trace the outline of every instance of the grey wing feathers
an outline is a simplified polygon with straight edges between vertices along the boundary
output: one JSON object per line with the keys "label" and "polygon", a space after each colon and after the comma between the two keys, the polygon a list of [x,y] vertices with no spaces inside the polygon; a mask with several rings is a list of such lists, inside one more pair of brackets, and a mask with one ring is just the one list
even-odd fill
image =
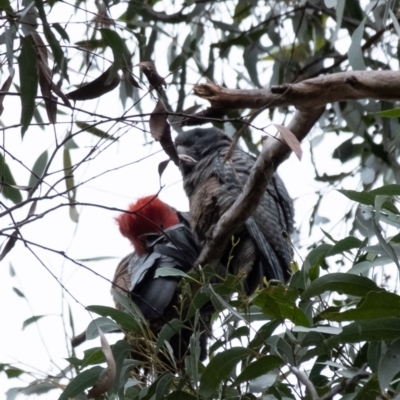
{"label": "grey wing feathers", "polygon": [[[292,249],[289,240],[283,236],[283,232],[292,233],[293,227],[293,209],[292,202],[282,181],[279,176],[275,173],[268,185],[265,193],[261,199],[259,204],[252,216],[246,223],[246,227],[250,235],[254,240],[264,259],[264,275],[270,279],[278,279],[285,282],[289,276],[288,270],[292,256]],[[231,205],[243,189],[242,188],[247,180],[251,169],[254,164],[253,158],[238,148],[234,153],[230,161],[223,163],[223,158],[226,152],[222,150],[215,163],[220,177],[225,180],[226,190],[235,198],[231,200]]]}

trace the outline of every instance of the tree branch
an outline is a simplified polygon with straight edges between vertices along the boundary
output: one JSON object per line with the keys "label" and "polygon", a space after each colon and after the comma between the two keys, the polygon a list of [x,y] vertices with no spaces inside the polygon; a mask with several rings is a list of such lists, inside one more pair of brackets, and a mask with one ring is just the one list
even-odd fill
{"label": "tree branch", "polygon": [[252,109],[284,107],[292,105],[299,109],[319,108],[329,103],[348,100],[366,99],[389,100],[400,100],[400,71],[356,71],[354,72],[344,72],[312,78],[298,83],[275,86],[268,89],[256,89],[250,90],[230,89],[211,83],[196,85],[194,91],[196,95],[205,99],[211,103],[212,108],[238,109],[243,108],[248,108]]}

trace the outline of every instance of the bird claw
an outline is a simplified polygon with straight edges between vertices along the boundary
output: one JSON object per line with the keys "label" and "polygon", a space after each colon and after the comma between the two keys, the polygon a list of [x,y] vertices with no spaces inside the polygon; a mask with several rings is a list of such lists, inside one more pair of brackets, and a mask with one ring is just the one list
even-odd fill
{"label": "bird claw", "polygon": [[180,160],[180,161],[193,163],[197,163],[197,160],[196,160],[192,157],[186,154],[179,154],[178,157]]}

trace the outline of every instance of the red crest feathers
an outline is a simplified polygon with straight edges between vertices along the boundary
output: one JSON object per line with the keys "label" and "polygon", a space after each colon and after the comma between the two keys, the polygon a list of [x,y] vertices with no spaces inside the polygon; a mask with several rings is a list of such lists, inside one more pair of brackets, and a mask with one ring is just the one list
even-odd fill
{"label": "red crest feathers", "polygon": [[123,213],[116,218],[121,234],[129,239],[133,245],[137,254],[141,255],[146,252],[145,243],[142,237],[144,234],[153,233],[157,233],[175,225],[179,222],[177,214],[172,208],[153,195],[144,197],[129,205],[128,211],[137,213]]}

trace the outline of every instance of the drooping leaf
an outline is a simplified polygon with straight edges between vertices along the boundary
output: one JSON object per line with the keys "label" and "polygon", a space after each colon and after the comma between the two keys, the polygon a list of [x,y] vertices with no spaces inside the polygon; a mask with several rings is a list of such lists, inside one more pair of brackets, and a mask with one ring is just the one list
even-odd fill
{"label": "drooping leaf", "polygon": [[117,32],[106,28],[100,30],[104,43],[111,48],[114,57],[114,61],[110,69],[109,76],[105,83],[108,84],[114,79],[117,74],[117,71],[120,69],[131,65],[130,55],[125,43],[125,40],[120,37]]}
{"label": "drooping leaf", "polygon": [[365,23],[367,19],[367,16],[360,24],[353,34],[351,40],[351,44],[348,51],[348,56],[349,62],[352,67],[354,71],[360,70],[364,70],[366,69],[365,65],[362,51],[361,46],[361,42],[363,38],[364,32]]}
{"label": "drooping leaf", "polygon": [[384,110],[379,112],[373,113],[380,116],[384,118],[399,118],[400,116],[400,108],[393,108],[395,109]]}
{"label": "drooping leaf", "polygon": [[390,317],[386,318],[383,318],[372,320],[357,321],[343,327],[343,332],[331,338],[326,341],[328,348],[333,348],[339,343],[358,343],[364,341],[370,341],[393,340],[400,338],[400,318],[394,317]]}
{"label": "drooping leaf", "polygon": [[363,297],[370,291],[377,291],[380,289],[375,282],[366,277],[354,275],[346,273],[330,273],[314,280],[307,289],[301,295],[301,299],[304,300],[317,296],[327,291],[335,291],[341,294],[346,294]]}
{"label": "drooping leaf", "polygon": [[72,100],[76,101],[80,101],[94,99],[98,98],[103,95],[111,91],[116,88],[119,84],[121,79],[119,75],[116,71],[113,77],[111,74],[114,67],[111,66],[103,73],[98,77],[92,81],[71,92],[67,93],[67,97]]}
{"label": "drooping leaf", "polygon": [[297,325],[306,326],[306,327],[310,326],[310,322],[302,310],[296,306],[296,301],[298,297],[298,291],[294,288],[286,287],[282,285],[272,286],[272,285],[265,289],[253,300],[254,304],[258,306],[262,309],[263,313],[273,318],[284,319],[288,319]]}
{"label": "drooping leaf", "polygon": [[88,310],[96,313],[102,316],[108,316],[115,320],[119,325],[128,330],[140,333],[141,332],[140,327],[137,321],[128,314],[124,312],[110,307],[102,306],[87,306]]}
{"label": "drooping leaf", "polygon": [[258,359],[247,366],[235,380],[234,385],[238,385],[245,382],[255,379],[277,368],[284,364],[283,360],[279,357],[275,355],[271,355],[269,356],[265,356]]}
{"label": "drooping leaf", "polygon": [[341,321],[364,320],[371,320],[385,317],[400,316],[400,296],[392,293],[382,290],[380,291],[372,291],[368,292],[363,300],[358,304],[357,308],[340,312],[324,312],[319,315],[319,318],[328,320],[341,322]]}
{"label": "drooping leaf", "polygon": [[358,391],[355,397],[353,397],[353,400],[375,400],[380,397],[381,393],[379,386],[378,378],[375,374],[370,377],[370,378],[366,384]]}
{"label": "drooping leaf", "polygon": [[158,172],[160,180],[161,182],[161,178],[170,161],[172,160],[168,159],[159,163],[158,168]]}
{"label": "drooping leaf", "polygon": [[19,289],[15,287],[13,287],[13,291],[20,297],[26,299],[26,298],[23,292]]}
{"label": "drooping leaf", "polygon": [[11,379],[12,378],[17,378],[24,373],[26,372],[22,370],[21,369],[16,367],[10,366],[10,367],[4,370],[7,376],[7,378]]}
{"label": "drooping leaf", "polygon": [[131,347],[126,340],[119,340],[113,345],[112,352],[115,361],[116,369],[115,379],[113,389],[109,392],[117,394],[121,387],[121,383],[124,386],[128,377],[129,370],[135,365],[136,365],[136,361],[132,360],[125,360],[129,355],[131,351]]}
{"label": "drooping leaf", "polygon": [[[378,192],[374,191],[368,192],[359,192],[351,190],[337,190],[343,194],[351,200],[355,201],[362,204],[369,205],[375,207],[375,199],[377,195],[382,195],[387,193]],[[389,202],[385,202],[382,207],[397,215],[400,213],[397,209],[393,204]],[[383,192],[385,192],[383,188],[381,188]],[[399,186],[397,185],[389,185],[392,186]]]}
{"label": "drooping leaf", "polygon": [[70,218],[73,222],[77,223],[79,219],[79,215],[77,211],[75,203],[76,199],[76,190],[74,178],[73,173],[73,168],[71,158],[70,151],[64,147],[63,156],[64,169],[64,173],[67,191],[68,196],[70,204],[69,211]]}
{"label": "drooping leaf", "polygon": [[40,19],[42,20],[43,26],[43,31],[47,41],[51,48],[54,57],[55,63],[63,77],[68,80],[67,59],[64,57],[64,53],[60,45],[59,41],[54,34],[47,20],[46,11],[45,13],[43,1],[39,0],[35,0],[35,4],[38,10]]}
{"label": "drooping leaf", "polygon": [[22,106],[21,115],[21,124],[22,126],[21,131],[22,137],[27,130],[31,122],[33,116],[35,105],[35,100],[37,93],[38,82],[37,65],[37,56],[33,41],[31,36],[21,38],[21,52],[18,58],[20,81],[21,102]]}
{"label": "drooping leaf", "polygon": [[101,347],[94,347],[84,351],[84,356],[82,360],[78,359],[75,357],[71,357],[67,359],[69,362],[75,366],[79,366],[82,369],[91,366],[103,363],[105,362],[105,357]]}
{"label": "drooping leaf", "polygon": [[99,333],[100,337],[102,350],[105,356],[107,367],[105,371],[101,375],[97,381],[95,382],[93,387],[89,390],[88,394],[88,398],[97,398],[101,396],[107,392],[114,384],[116,375],[116,365],[114,357],[110,346],[103,332],[98,328]]}
{"label": "drooping leaf", "polygon": [[153,138],[157,141],[159,141],[163,149],[166,153],[177,166],[179,164],[179,160],[177,152],[172,140],[170,126],[167,120],[167,111],[162,100],[160,99],[157,104],[150,117],[149,123],[150,127],[150,131]]}
{"label": "drooping leaf", "polygon": [[93,385],[97,380],[104,369],[99,366],[95,366],[78,374],[75,378],[71,380],[58,399],[59,400],[68,400],[75,397],[80,394],[86,389],[93,386]]}
{"label": "drooping leaf", "polygon": [[0,261],[2,261],[5,257],[12,249],[15,245],[18,239],[17,232],[18,231],[14,231],[12,235],[9,237],[4,246],[0,254]]}
{"label": "drooping leaf", "polygon": [[29,180],[28,186],[32,188],[33,187],[34,187],[40,178],[41,178],[47,164],[48,160],[48,152],[46,149],[38,158],[35,162],[32,169],[32,173]]}
{"label": "drooping leaf", "polygon": [[39,57],[38,58],[39,83],[44,100],[47,114],[50,123],[55,124],[56,122],[57,110],[57,106],[56,97],[52,93],[52,88],[57,86],[52,83],[52,72],[49,67],[48,62],[48,53],[47,48],[43,41],[41,37],[36,31],[31,34],[33,40],[35,44],[35,49]]}
{"label": "drooping leaf", "polygon": [[185,327],[184,323],[178,319],[174,319],[171,321],[163,327],[159,334],[157,341],[156,349],[158,350],[164,345],[165,341],[169,341],[169,340],[173,335],[178,334],[181,330],[181,329]]}
{"label": "drooping leaf", "polygon": [[386,241],[381,232],[381,228],[379,224],[379,223],[376,222],[376,219],[373,219],[373,223],[374,231],[375,234],[378,239],[380,245],[384,251],[387,256],[391,258],[391,259],[396,265],[398,269],[399,271],[400,269],[400,265],[398,259],[398,257],[390,243],[386,242]]}
{"label": "drooping leaf", "polygon": [[8,13],[13,13],[13,11],[10,5],[10,4],[9,0],[1,0],[0,3],[0,10],[4,11]]}
{"label": "drooping leaf", "polygon": [[175,268],[164,267],[162,268],[158,268],[155,273],[154,278],[162,277],[167,276],[179,276],[184,277],[190,279],[192,279],[189,275],[184,272],[180,270]]}
{"label": "drooping leaf", "polygon": [[369,193],[372,193],[373,195],[377,195],[396,196],[400,196],[400,185],[396,184],[388,184],[370,191]]}
{"label": "drooping leaf", "polygon": [[252,351],[248,349],[240,347],[234,347],[216,355],[210,362],[205,369],[201,377],[199,391],[200,395],[207,399],[211,398],[220,384],[228,375],[237,364],[244,358],[252,354]]}
{"label": "drooping leaf", "polygon": [[150,85],[159,90],[161,90],[161,85],[165,87],[167,86],[167,85],[163,77],[161,77],[158,73],[155,65],[153,61],[143,61],[138,64],[138,65],[147,78],[150,84]]}
{"label": "drooping leaf", "polygon": [[333,245],[323,243],[309,252],[304,263],[304,267],[309,273],[311,279],[315,279],[318,275],[314,270],[318,271],[320,266],[324,263],[325,259],[333,247]]}
{"label": "drooping leaf", "polygon": [[388,389],[391,382],[400,370],[400,340],[397,340],[389,344],[380,361],[378,369],[378,378],[380,387],[383,392]]}
{"label": "drooping leaf", "polygon": [[362,242],[362,241],[353,236],[350,236],[346,238],[341,240],[336,243],[335,244],[327,254],[328,257],[331,256],[345,252],[355,248],[359,248],[361,246]]}
{"label": "drooping leaf", "polygon": [[300,161],[302,157],[302,152],[301,145],[299,141],[295,135],[286,127],[282,125],[277,124],[273,124],[278,130],[281,134],[283,138],[286,143],[291,149],[295,154]]}
{"label": "drooping leaf", "polygon": [[62,38],[64,40],[69,43],[70,41],[69,36],[65,29],[58,23],[53,23],[52,26],[60,35]]}
{"label": "drooping leaf", "polygon": [[40,315],[36,316],[33,316],[27,319],[23,322],[22,329],[23,330],[28,326],[31,324],[36,322],[42,318],[46,316],[47,315]]}
{"label": "drooping leaf", "polygon": [[115,137],[114,137],[99,129],[94,126],[96,125],[91,125],[86,123],[82,121],[75,121],[76,125],[81,129],[86,132],[90,133],[99,138],[107,140],[116,141],[119,139]]}
{"label": "drooping leaf", "polygon": [[22,196],[19,190],[15,188],[16,183],[9,167],[5,160],[3,155],[0,151],[0,191],[2,195],[6,198],[10,200],[15,204],[22,202]]}
{"label": "drooping leaf", "polygon": [[100,317],[91,321],[86,330],[86,340],[91,340],[98,337],[99,335],[99,330],[100,328],[102,332],[106,333],[110,332],[117,331],[119,330],[119,326],[112,320],[106,317]]}
{"label": "drooping leaf", "polygon": [[[4,82],[0,89],[0,92],[5,93],[9,91],[13,79],[13,75],[10,75]],[[0,94],[0,116],[1,116],[4,110],[4,108],[3,103],[6,96],[5,94]]]}

